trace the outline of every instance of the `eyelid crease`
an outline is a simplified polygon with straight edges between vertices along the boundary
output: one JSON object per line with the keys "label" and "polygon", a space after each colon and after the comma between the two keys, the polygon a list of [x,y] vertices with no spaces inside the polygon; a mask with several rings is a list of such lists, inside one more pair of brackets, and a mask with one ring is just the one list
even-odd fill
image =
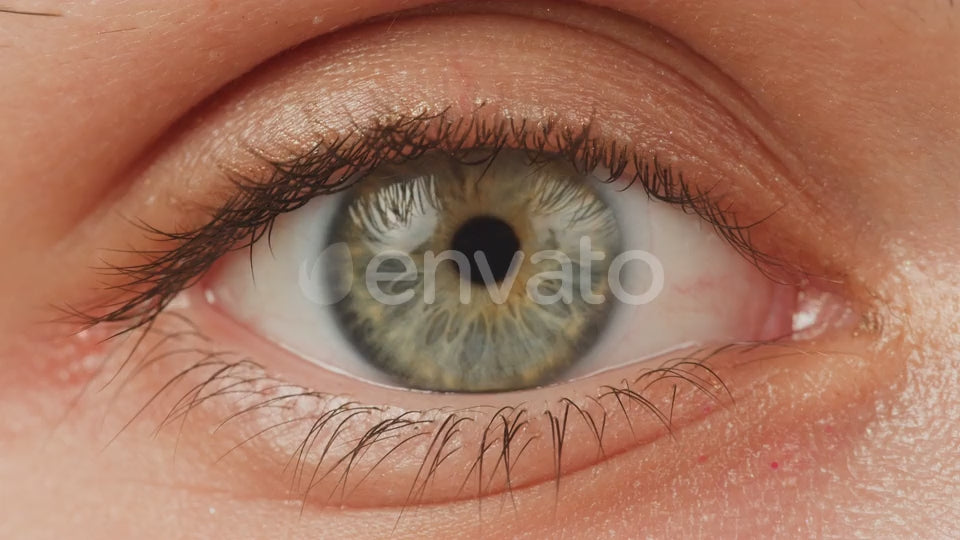
{"label": "eyelid crease", "polygon": [[495,155],[500,148],[518,148],[528,151],[533,159],[543,154],[558,154],[584,173],[603,168],[610,172],[606,182],[625,181],[625,189],[637,183],[650,197],[695,214],[712,226],[721,237],[768,276],[783,263],[755,249],[749,238],[749,230],[759,222],[741,226],[734,215],[720,206],[722,197],[714,197],[715,186],[693,187],[668,165],[661,164],[658,158],[604,137],[593,122],[571,127],[557,119],[533,120],[483,116],[483,104],[469,117],[451,117],[447,111],[375,119],[367,129],[355,124],[355,132],[315,143],[311,148],[292,157],[276,159],[252,149],[248,150],[266,165],[266,178],[251,177],[237,172],[225,171],[235,190],[220,207],[203,209],[211,218],[202,226],[181,231],[164,231],[141,222],[135,224],[160,245],[155,249],[127,252],[143,258],[131,265],[109,265],[100,269],[106,277],[121,281],[105,288],[116,297],[86,309],[64,308],[67,319],[88,327],[107,322],[126,322],[128,331],[149,323],[182,291],[196,284],[218,259],[230,251],[250,248],[266,235],[268,242],[276,217],[305,206],[312,198],[347,189],[363,180],[364,173],[383,163],[401,163],[431,151],[441,151],[457,159],[476,159],[477,150]]}
{"label": "eyelid crease", "polygon": [[[727,72],[709,59],[707,55],[689,45],[683,38],[645,19],[601,3],[593,4],[577,0],[558,5],[548,0],[531,0],[521,3],[465,0],[429,4],[395,13],[381,15],[367,20],[366,24],[383,23],[395,24],[400,18],[453,15],[487,15],[493,13],[525,17],[595,34],[599,38],[621,46],[628,46],[638,40],[644,43],[644,51],[656,65],[677,75],[687,83],[708,95],[729,113],[731,119],[754,134],[766,157],[785,178],[804,177],[806,170],[803,159],[794,152],[791,146],[773,126],[775,118],[758,102],[750,91],[732,78]],[[686,62],[672,62],[673,57],[682,56]],[[638,34],[645,34],[644,38],[638,38]]]}

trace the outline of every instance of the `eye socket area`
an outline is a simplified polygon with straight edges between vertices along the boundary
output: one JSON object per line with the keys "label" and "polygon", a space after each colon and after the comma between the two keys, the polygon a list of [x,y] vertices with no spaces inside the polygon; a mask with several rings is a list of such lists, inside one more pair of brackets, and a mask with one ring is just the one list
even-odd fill
{"label": "eye socket area", "polygon": [[[564,395],[557,394],[560,387],[501,396],[474,396],[468,401],[444,396],[444,403],[468,411],[462,418],[449,416],[452,411],[436,409],[436,396],[410,392],[382,391],[369,385],[358,386],[353,379],[334,373],[328,373],[277,350],[276,346],[260,343],[254,336],[237,337],[244,332],[220,315],[198,314],[205,311],[201,302],[192,302],[191,317],[196,316],[214,339],[264,362],[272,373],[290,374],[268,384],[266,388],[251,388],[244,383],[240,388],[248,391],[246,400],[216,409],[216,398],[203,401],[221,414],[215,423],[237,414],[237,407],[251,414],[242,414],[241,436],[234,440],[241,447],[229,457],[242,456],[254,462],[266,456],[281,464],[298,455],[298,445],[305,442],[311,448],[297,477],[307,484],[299,486],[306,499],[324,504],[338,498],[354,505],[402,505],[414,502],[445,501],[482,494],[504,493],[510,485],[518,488],[535,485],[597,463],[606,455],[613,455],[665,435],[664,416],[674,428],[704,414],[705,407],[716,407],[716,397],[725,395],[712,374],[717,374],[722,382],[744,382],[724,376],[721,359],[732,366],[760,354],[735,355],[732,351],[700,351],[690,360],[686,352],[666,356],[691,369],[696,376],[678,376],[673,367],[658,372],[667,378],[637,378],[638,366],[619,368],[563,386]],[[316,100],[316,93],[304,89],[304,79],[315,85],[317,73],[329,69],[337,83],[337,67],[295,72],[292,86],[286,79],[273,82],[274,92],[251,92],[239,101],[257,113],[236,117],[240,108],[233,101],[213,113],[214,118],[231,120],[201,126],[187,135],[184,145],[199,141],[199,148],[209,148],[212,132],[229,125],[249,138],[240,143],[269,151],[287,144],[297,146],[297,136],[310,142],[317,116],[343,109],[332,121],[370,117],[369,110],[342,103],[377,104],[378,111],[397,108],[417,110],[416,100],[440,104],[442,110],[450,101],[450,93],[468,103],[464,109],[473,108],[478,98],[504,108],[541,114],[538,88],[543,87],[551,69],[534,65],[523,68],[538,72],[528,86],[493,90],[475,75],[451,83],[455,90],[413,92],[383,106],[384,97],[334,86],[329,95]],[[579,95],[595,98],[597,114],[612,135],[627,133],[626,139],[641,146],[645,144],[692,166],[689,170],[710,170],[709,184],[717,178],[747,186],[768,170],[750,151],[730,152],[738,143],[736,132],[708,106],[678,89],[684,100],[658,95],[652,88],[674,85],[676,81],[650,69],[639,85],[650,87],[649,96],[626,105],[651,121],[642,127],[624,120],[619,110],[625,103],[603,104],[596,96],[624,96],[626,79],[636,89],[636,70],[623,80],[601,81],[598,86],[610,85],[608,89]],[[396,481],[391,489],[382,482],[351,485],[344,495],[336,481],[346,465],[355,463],[361,477],[368,471],[401,470],[389,477]],[[514,429],[530,434],[529,440],[518,436],[510,446],[517,462],[508,479],[504,466],[497,466],[499,452],[504,448],[504,428],[509,435]],[[616,393],[604,393],[603,387],[619,387],[624,379],[645,389],[640,401],[628,395],[623,402],[637,413],[620,413],[621,403]],[[452,430],[450,450],[460,441],[468,442],[465,451],[447,459],[431,450],[431,442],[444,439]],[[364,457],[350,454],[361,440],[379,425],[389,427]],[[580,414],[595,405],[611,416],[601,439],[607,444],[572,444],[591,440],[600,429],[604,413]],[[442,462],[430,477],[433,482],[412,500],[410,489],[418,490],[425,486],[417,471],[430,469],[435,460]],[[309,478],[329,440],[335,449],[320,469],[319,484]],[[557,451],[557,434],[566,433],[566,448],[556,464],[541,458]],[[391,442],[414,437],[408,445],[394,451],[379,470],[371,466],[396,446]],[[574,100],[557,100],[557,94],[570,93],[568,88],[560,93],[553,87],[547,100],[553,106],[572,105]],[[214,154],[228,163],[243,162],[235,154],[221,151]],[[223,171],[200,168],[197,178],[214,178]],[[767,216],[771,208],[763,201],[757,200],[758,218]],[[283,405],[278,410],[296,410],[297,416],[275,415],[272,405]],[[489,477],[478,481],[477,455]],[[459,480],[448,485],[434,480],[447,474]],[[290,389],[291,381],[324,391]],[[263,373],[240,373],[241,380],[263,378]],[[707,357],[714,361],[706,372],[699,369],[699,363]],[[472,79],[478,79],[476,93],[464,89]],[[759,375],[736,389],[752,389],[751,382],[763,379]],[[482,484],[481,488],[466,490],[461,482]],[[513,417],[515,411],[525,411],[526,423]],[[325,418],[330,420],[314,432],[309,428]],[[421,77],[408,74],[404,88],[411,89],[410,81]],[[388,77],[402,78],[403,69],[391,71]],[[217,140],[217,145],[230,149],[232,141]],[[279,443],[273,436],[285,432],[289,437]],[[373,56],[373,66],[391,64]],[[669,137],[677,126],[684,126],[676,138]],[[412,35],[412,30],[399,23],[397,29]],[[339,432],[335,429],[348,417],[352,419]],[[348,398],[362,404],[342,407]],[[730,157],[745,157],[748,167]],[[745,137],[742,147],[751,148],[752,141]],[[296,94],[306,94],[309,99],[291,99]],[[584,112],[563,107],[574,116]],[[291,138],[278,125],[298,135]],[[499,440],[483,450],[484,439],[488,442]],[[659,381],[654,389],[647,385],[653,380]],[[689,411],[679,406],[681,402],[689,405]],[[525,445],[524,458],[517,457]],[[347,58],[333,58],[347,64]],[[225,393],[239,391],[235,386]],[[651,402],[660,415],[650,409]],[[482,38],[476,30],[472,37]],[[604,400],[597,396],[599,387]],[[263,241],[255,249],[266,246]]]}

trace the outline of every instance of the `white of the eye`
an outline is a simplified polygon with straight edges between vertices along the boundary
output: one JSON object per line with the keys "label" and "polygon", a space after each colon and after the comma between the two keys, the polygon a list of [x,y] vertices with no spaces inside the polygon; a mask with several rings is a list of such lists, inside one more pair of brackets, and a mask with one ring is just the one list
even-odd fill
{"label": "white of the eye", "polygon": [[[649,358],[661,360],[666,353],[706,343],[743,341],[752,339],[757,322],[768,316],[774,284],[723,240],[706,222],[671,205],[650,199],[641,189],[635,187],[620,193],[616,184],[601,186],[601,192],[615,213],[625,235],[624,250],[640,250],[658,262],[662,273],[662,288],[655,297],[644,303],[619,304],[600,343],[564,376],[570,378],[603,371]],[[623,277],[625,285],[631,294],[638,295],[656,289],[654,270],[646,260],[639,260],[634,264],[628,264]]]}
{"label": "white of the eye", "polygon": [[375,382],[386,382],[386,378],[379,370],[358,358],[340,331],[330,307],[337,298],[330,298],[327,275],[333,261],[326,250],[327,237],[344,195],[340,193],[316,198],[302,208],[278,218],[270,243],[260,242],[253,247],[252,262],[245,257],[238,257],[235,264],[227,265],[213,291],[217,302],[223,305],[240,321],[290,351],[327,369]]}

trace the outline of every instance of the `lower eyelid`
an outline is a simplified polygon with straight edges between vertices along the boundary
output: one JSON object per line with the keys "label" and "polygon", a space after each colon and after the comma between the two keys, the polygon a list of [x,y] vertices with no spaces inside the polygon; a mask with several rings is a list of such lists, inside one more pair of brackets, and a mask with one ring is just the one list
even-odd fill
{"label": "lower eyelid", "polygon": [[[687,360],[665,357],[664,369],[643,374],[636,366],[621,368],[569,384],[509,394],[453,396],[429,393],[376,389],[318,369],[238,334],[223,318],[183,306],[162,316],[113,383],[125,399],[148,404],[136,417],[161,433],[174,432],[192,441],[180,444],[178,454],[213,461],[214,468],[261,496],[296,497],[309,507],[405,507],[521,491],[545,483],[563,483],[563,477],[658,440],[677,436],[688,424],[699,424],[718,413],[727,419],[751,416],[763,408],[748,409],[756,396],[771,392],[769,381],[824,355],[807,355],[802,343],[734,346],[693,352]],[[863,363],[859,356],[842,353],[834,357],[846,371]],[[323,393],[305,389],[284,381],[322,380]],[[270,358],[270,374],[246,357]],[[651,471],[675,455],[651,456]],[[620,393],[620,402],[612,391],[626,386],[637,393]],[[230,353],[219,341],[244,352]],[[815,401],[818,410],[834,405]],[[123,358],[122,345],[112,358]],[[847,343],[847,351],[863,347]]]}

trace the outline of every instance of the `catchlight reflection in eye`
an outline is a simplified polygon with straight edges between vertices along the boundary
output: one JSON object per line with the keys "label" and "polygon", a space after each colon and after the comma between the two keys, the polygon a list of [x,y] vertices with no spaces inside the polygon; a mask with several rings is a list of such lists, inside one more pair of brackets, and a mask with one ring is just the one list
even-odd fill
{"label": "catchlight reflection in eye", "polygon": [[320,198],[276,222],[269,247],[254,245],[253,260],[234,256],[211,291],[232,315],[288,348],[320,364],[368,380],[401,387],[457,392],[506,391],[541,385],[615,366],[687,343],[761,339],[786,330],[777,318],[775,286],[696,218],[604,176],[601,171],[583,175],[561,157],[512,149],[455,158],[436,151],[399,164],[381,164],[345,193]]}

